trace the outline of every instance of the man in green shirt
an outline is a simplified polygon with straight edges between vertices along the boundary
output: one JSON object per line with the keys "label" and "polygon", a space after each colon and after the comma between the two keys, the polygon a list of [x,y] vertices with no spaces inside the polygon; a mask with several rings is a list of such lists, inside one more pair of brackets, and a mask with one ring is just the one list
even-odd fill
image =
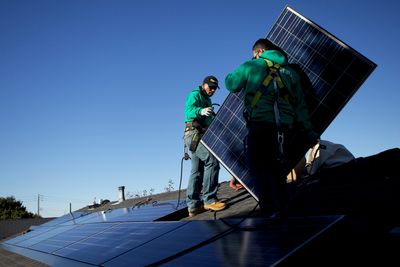
{"label": "man in green shirt", "polygon": [[[202,85],[194,89],[188,96],[186,100],[185,111],[185,121],[186,125],[184,138],[185,146],[191,149],[191,160],[192,166],[187,189],[187,204],[190,217],[207,210],[219,211],[225,208],[225,203],[218,201],[216,197],[218,186],[218,179],[220,166],[216,158],[199,142],[202,135],[211,123],[214,116],[214,114],[210,97],[214,95],[215,91],[219,87],[217,78],[213,76],[207,76],[203,81]],[[200,196],[201,191],[203,191],[202,200]]]}
{"label": "man in green shirt", "polygon": [[268,215],[279,216],[285,213],[287,208],[286,177],[284,164],[285,154],[290,149],[285,141],[293,139],[294,129],[301,130],[311,136],[313,132],[299,77],[297,73],[289,66],[285,53],[279,48],[266,39],[259,39],[253,46],[253,59],[245,62],[226,77],[225,82],[226,88],[233,93],[244,90],[245,115],[248,130],[246,156],[251,177],[254,179],[255,189],[259,198],[260,209]]}

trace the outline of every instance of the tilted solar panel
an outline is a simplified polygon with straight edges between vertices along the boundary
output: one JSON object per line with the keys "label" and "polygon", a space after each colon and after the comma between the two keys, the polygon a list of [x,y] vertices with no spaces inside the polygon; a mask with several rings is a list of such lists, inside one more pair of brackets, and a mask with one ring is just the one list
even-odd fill
{"label": "tilted solar panel", "polygon": [[[279,46],[287,53],[289,61],[300,74],[305,92],[305,97],[311,117],[311,121],[316,131],[320,134],[324,131],[376,67],[375,64],[313,22],[298,13],[289,7],[286,7],[267,36],[273,43]],[[243,141],[246,135],[247,131],[243,117],[243,97],[242,93],[235,94],[231,93],[224,102],[211,125],[203,137],[201,141],[219,160],[226,169],[244,185],[258,201],[258,193],[250,176],[246,164]],[[306,151],[302,151],[293,155],[289,155],[289,159],[294,165]],[[292,140],[293,145],[296,140]]]}

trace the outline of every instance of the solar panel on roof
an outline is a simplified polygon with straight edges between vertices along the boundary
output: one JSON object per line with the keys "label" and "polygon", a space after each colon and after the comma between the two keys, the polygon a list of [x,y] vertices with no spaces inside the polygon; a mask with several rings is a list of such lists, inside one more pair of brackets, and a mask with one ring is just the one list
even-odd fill
{"label": "solar panel on roof", "polygon": [[161,222],[157,223],[131,222],[127,222],[123,223],[111,223],[112,227],[103,230],[85,237],[76,242],[71,242],[66,246],[57,250],[52,254],[75,260],[97,265],[99,265],[114,258],[143,245],[172,231],[185,225],[187,223],[175,222]]}
{"label": "solar panel on roof", "polygon": [[179,206],[177,200],[170,200],[170,201],[147,203],[149,204],[137,204],[132,207],[121,208],[117,209],[111,209],[103,211],[94,212],[89,215],[82,216],[72,221],[68,221],[60,225],[70,224],[72,222],[76,224],[81,224],[101,222],[109,222],[140,221],[144,222],[149,221],[154,221],[160,218],[187,207],[185,201],[180,201]]}
{"label": "solar panel on roof", "polygon": [[338,222],[342,220],[344,216],[308,217],[306,218],[302,217],[289,219],[285,225],[279,224],[269,223],[262,219],[250,218],[244,221],[239,229],[199,248],[181,255],[175,258],[170,257],[170,261],[163,262],[162,266],[204,266],[205,264],[203,259],[207,259],[207,266],[293,266],[285,262],[288,258],[303,246],[310,244],[314,238],[322,235],[330,229]]}
{"label": "solar panel on roof", "polygon": [[[375,64],[313,22],[289,7],[286,7],[283,11],[267,36],[272,42],[280,47],[287,53],[289,61],[299,72],[305,91],[305,96],[314,129],[321,134],[328,126],[376,67]],[[201,141],[218,159],[231,174],[244,184],[244,185],[258,201],[258,192],[249,174],[244,151],[243,141],[246,135],[247,131],[243,117],[243,93],[231,93],[224,102]],[[293,166],[306,151],[299,152],[288,156]],[[292,144],[296,143],[292,139]]]}
{"label": "solar panel on roof", "polygon": [[75,211],[70,213],[59,217],[55,219],[49,221],[42,225],[43,226],[53,226],[61,224],[66,224],[70,223],[73,224],[75,219],[91,214],[91,212],[90,212]]}
{"label": "solar panel on roof", "polygon": [[137,204],[131,207],[95,212],[75,212],[68,214],[42,225],[34,227],[29,232],[4,242],[4,246],[13,249],[18,249],[24,255],[29,257],[33,252],[39,253],[38,261],[45,261],[49,258],[58,262],[62,259],[69,259],[96,265],[109,260],[131,249],[185,224],[185,223],[168,222],[150,223],[172,213],[176,212],[187,207],[185,201],[180,201],[178,206],[177,200],[166,201]]}
{"label": "solar panel on roof", "polygon": [[[194,248],[203,242],[210,240],[228,231],[232,230],[228,225],[220,221],[190,221],[182,226],[164,234],[149,242],[129,251],[102,264],[104,266],[114,266],[118,267],[127,266],[160,266],[159,261],[162,261],[172,256],[177,255],[189,249]],[[207,265],[212,262],[212,259],[206,259],[208,260],[200,262],[202,266]]]}
{"label": "solar panel on roof", "polygon": [[[171,266],[184,266],[188,265],[199,266],[209,265],[214,266],[238,264],[246,266],[263,265],[281,260],[297,249],[341,220],[344,216],[311,217],[291,218],[282,225],[264,218],[252,218],[244,221],[239,219],[207,221],[171,222],[133,222],[84,224],[44,239],[27,247],[5,243],[0,244],[0,248],[6,249],[54,266],[158,266],[164,264]],[[69,227],[58,225],[44,228],[58,229]],[[241,227],[232,227],[239,224]]]}
{"label": "solar panel on roof", "polygon": [[[47,238],[47,239],[37,243],[28,248],[48,253],[52,253],[69,245],[78,242],[82,240],[105,230],[113,226],[113,224],[98,223],[96,224],[90,224],[78,225],[74,228],[69,230]],[[57,226],[58,228],[62,226]]]}

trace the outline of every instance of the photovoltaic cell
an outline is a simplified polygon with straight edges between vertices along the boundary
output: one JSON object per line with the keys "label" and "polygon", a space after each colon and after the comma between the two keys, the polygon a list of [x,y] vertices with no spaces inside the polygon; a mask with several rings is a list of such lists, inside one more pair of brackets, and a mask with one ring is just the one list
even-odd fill
{"label": "photovoltaic cell", "polygon": [[[287,53],[289,61],[295,69],[299,72],[304,90],[305,98],[309,111],[314,130],[320,134],[324,131],[376,67],[375,64],[313,22],[289,7],[286,7],[266,37],[280,47]],[[247,131],[243,117],[243,92],[229,94],[201,141],[219,160],[225,168],[245,186],[258,201],[258,193],[248,171],[244,150],[244,141]],[[290,159],[294,162],[303,155],[289,155]]]}

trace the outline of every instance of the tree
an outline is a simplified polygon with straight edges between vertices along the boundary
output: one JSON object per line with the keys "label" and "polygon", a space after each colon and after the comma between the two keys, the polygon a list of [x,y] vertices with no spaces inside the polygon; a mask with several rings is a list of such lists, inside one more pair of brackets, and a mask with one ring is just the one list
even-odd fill
{"label": "tree", "polygon": [[36,217],[37,216],[32,213],[27,211],[25,206],[23,206],[21,201],[17,201],[14,196],[9,196],[11,197],[0,197],[0,220],[11,219],[32,218]]}
{"label": "tree", "polygon": [[174,183],[172,179],[169,179],[167,187],[165,187],[165,191],[168,192],[170,192],[174,190]]}

